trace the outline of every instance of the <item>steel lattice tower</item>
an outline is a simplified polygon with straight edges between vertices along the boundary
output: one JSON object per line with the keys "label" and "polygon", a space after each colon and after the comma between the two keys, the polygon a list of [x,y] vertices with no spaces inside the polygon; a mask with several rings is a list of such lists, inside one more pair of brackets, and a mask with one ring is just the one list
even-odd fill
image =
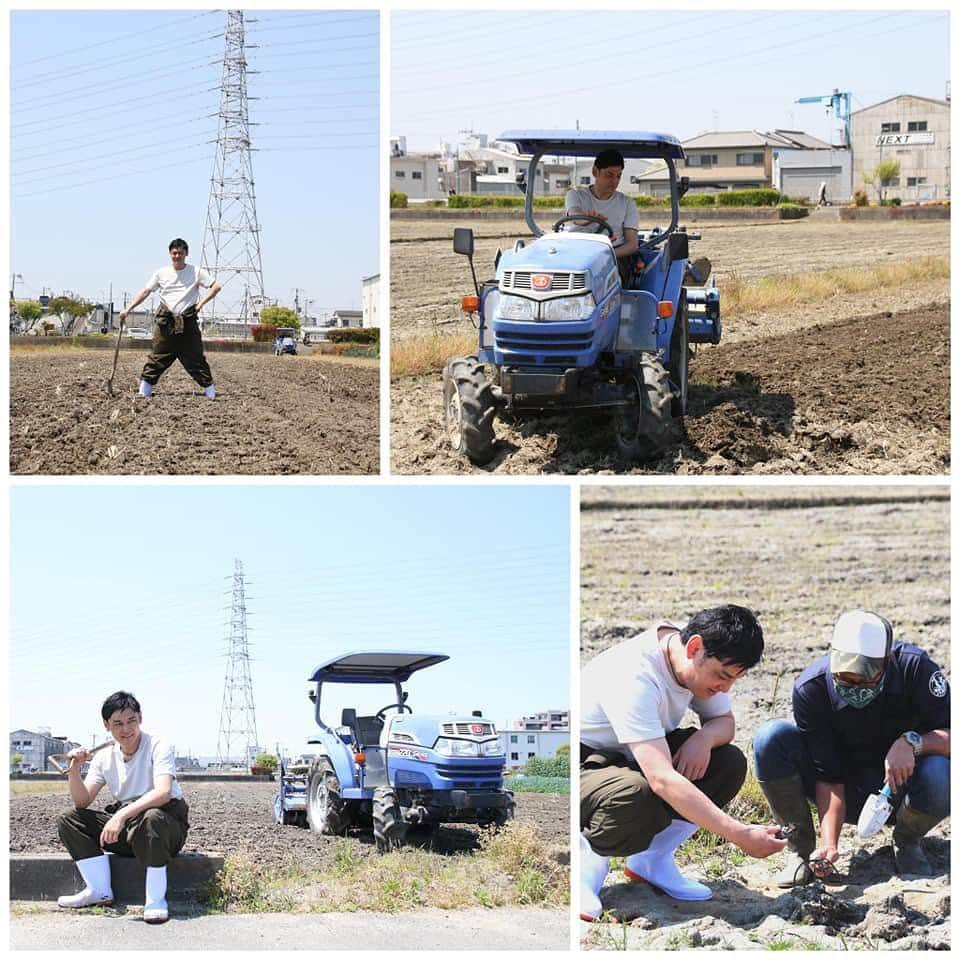
{"label": "steel lattice tower", "polygon": [[218,739],[217,758],[221,764],[241,759],[234,752],[242,746],[243,752],[243,761],[247,766],[256,754],[258,747],[246,617],[244,574],[241,561],[236,559],[233,577],[231,611],[229,620],[230,634],[227,639],[229,646]]}
{"label": "steel lattice tower", "polygon": [[219,108],[217,146],[211,183],[203,245],[202,264],[221,284],[223,289],[207,308],[209,319],[226,319],[252,323],[264,296],[259,225],[257,216],[251,157],[250,125],[248,115],[247,74],[256,71],[248,71],[245,51],[254,47],[245,43],[244,11],[228,11]]}

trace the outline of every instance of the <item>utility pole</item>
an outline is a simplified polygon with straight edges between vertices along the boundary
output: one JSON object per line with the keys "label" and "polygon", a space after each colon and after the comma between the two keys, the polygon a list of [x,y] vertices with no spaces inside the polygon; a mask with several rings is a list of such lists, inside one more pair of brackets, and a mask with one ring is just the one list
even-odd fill
{"label": "utility pole", "polygon": [[235,560],[232,588],[228,658],[225,677],[217,751],[218,763],[228,765],[239,758],[238,751],[242,749],[242,762],[248,767],[258,749],[246,616],[244,575],[241,560]]}
{"label": "utility pole", "polygon": [[218,121],[217,147],[211,181],[201,263],[223,286],[222,292],[207,306],[211,320],[224,319],[239,320],[246,324],[253,322],[252,302],[262,304],[264,295],[260,241],[251,157],[251,142],[248,110],[247,75],[256,72],[247,69],[246,50],[256,47],[245,43],[245,23],[243,11],[228,11]]}

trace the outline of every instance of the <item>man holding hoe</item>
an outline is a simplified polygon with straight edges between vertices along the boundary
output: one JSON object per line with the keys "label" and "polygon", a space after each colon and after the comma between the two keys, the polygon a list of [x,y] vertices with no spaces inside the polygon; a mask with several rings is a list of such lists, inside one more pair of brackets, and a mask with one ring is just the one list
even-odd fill
{"label": "man holding hoe", "polygon": [[[101,710],[104,727],[113,738],[113,745],[98,751],[95,755],[81,748],[70,752],[68,774],[69,793],[75,808],[57,817],[58,832],[86,884],[77,895],[59,897],[58,903],[63,909],[113,904],[109,853],[122,856],[135,856],[146,869],[144,920],[148,923],[163,923],[168,919],[167,890],[167,863],[184,845],[188,829],[188,809],[176,778],[173,748],[141,728],[141,706],[132,694],[120,690],[106,699]],[[88,809],[105,784],[116,801],[101,810]],[[85,780],[80,777],[80,766],[89,759],[90,764]]]}
{"label": "man holding hoe", "polygon": [[[177,358],[193,379],[202,387],[207,398],[216,398],[211,371],[204,354],[198,319],[198,311],[223,288],[205,269],[186,264],[188,246],[185,240],[178,238],[169,243],[171,266],[156,270],[145,287],[119,315],[122,324],[130,312],[156,290],[160,290],[161,306],[157,313],[151,353],[143,369],[138,391],[140,396],[151,397],[160,377]],[[208,288],[208,292],[200,299],[200,287]]]}
{"label": "man holding hoe", "polygon": [[[747,768],[744,754],[732,744],[736,728],[728,692],[736,680],[759,661],[763,650],[762,629],[751,611],[733,604],[701,611],[682,627],[665,620],[595,656],[583,669],[580,772],[581,834],[581,919],[595,920],[603,910],[599,896],[612,856],[626,857],[626,878],[648,883],[677,900],[705,900],[713,896],[709,887],[684,876],[673,861],[677,848],[701,827],[732,842],[751,856],[764,858],[785,848],[777,825],[747,825],[722,812],[742,787]],[[700,728],[679,726],[688,708],[700,718]]]}

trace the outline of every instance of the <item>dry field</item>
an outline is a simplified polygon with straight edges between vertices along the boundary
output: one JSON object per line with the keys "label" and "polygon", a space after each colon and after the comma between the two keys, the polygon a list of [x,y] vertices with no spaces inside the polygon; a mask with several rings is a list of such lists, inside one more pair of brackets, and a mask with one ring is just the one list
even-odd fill
{"label": "dry field", "polygon": [[[773,305],[739,313],[724,308],[724,290],[764,278],[802,276],[839,268],[867,269],[949,254],[949,222],[836,222],[813,219],[761,224],[706,223],[692,251],[712,259],[721,290],[723,341],[718,347],[700,347],[691,364],[690,408],[683,428],[660,459],[643,465],[620,462],[615,453],[609,418],[599,415],[537,416],[497,423],[498,449],[493,461],[482,470],[448,452],[443,432],[440,373],[391,379],[392,468],[399,473],[642,473],[646,474],[841,473],[864,474],[943,473],[949,471],[949,279],[920,279],[863,292],[836,291],[814,301],[786,307]],[[452,222],[396,221],[392,224],[391,335],[394,342],[432,336],[461,339],[473,329],[456,311],[460,295],[471,289],[467,261],[452,252]],[[497,247],[508,248],[527,228],[519,221],[476,221],[478,274],[488,276]]]}
{"label": "dry field", "polygon": [[135,396],[146,350],[121,350],[111,398],[103,389],[112,367],[112,351],[76,348],[15,349],[11,350],[10,469],[13,474],[371,474],[379,471],[379,362],[214,352],[208,355],[218,393],[216,401],[207,400],[177,362],[164,374],[150,400]]}
{"label": "dry field", "polygon": [[[702,608],[733,601],[755,609],[763,625],[766,643],[764,660],[732,688],[739,746],[747,752],[754,731],[768,718],[790,716],[791,685],[801,669],[827,649],[833,621],[845,608],[875,609],[893,622],[897,638],[922,646],[950,674],[949,569],[949,499],[946,487],[860,487],[725,487],[583,488],[581,520],[581,653],[584,660],[663,617],[681,619]],[[630,924],[625,932],[601,923],[588,934],[591,945],[601,948],[622,945],[652,949],[688,946],[795,949],[942,948],[949,943],[949,823],[936,827],[927,848],[942,872],[931,880],[902,881],[893,871],[889,829],[866,843],[857,840],[852,826],[845,828],[840,865],[851,877],[845,886],[782,892],[770,882],[779,863],[742,858],[725,842],[689,869],[714,885],[714,900],[698,905],[675,902],[611,878],[602,896],[607,910]]]}

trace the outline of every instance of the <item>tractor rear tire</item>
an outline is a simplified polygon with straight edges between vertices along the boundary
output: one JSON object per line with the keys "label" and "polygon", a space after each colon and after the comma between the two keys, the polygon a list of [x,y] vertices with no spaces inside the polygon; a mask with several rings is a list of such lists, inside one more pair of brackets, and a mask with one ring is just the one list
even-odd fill
{"label": "tractor rear tire", "polygon": [[402,817],[401,809],[394,790],[390,787],[377,787],[374,792],[373,801],[373,830],[378,851],[384,853],[401,846],[404,842],[407,826]]}
{"label": "tractor rear tire", "polygon": [[466,455],[474,464],[483,465],[489,462],[494,455],[495,436],[493,424],[496,416],[497,407],[490,383],[486,379],[483,366],[475,356],[450,359],[444,368],[443,385],[444,419],[447,436],[454,451]]}
{"label": "tractor rear tire", "polygon": [[686,413],[688,401],[688,385],[690,352],[689,344],[688,310],[685,291],[682,287],[679,300],[680,304],[678,317],[675,323],[670,345],[669,368],[673,392],[672,413],[676,419],[682,418]]}
{"label": "tractor rear tire", "polygon": [[645,461],[660,453],[670,442],[673,431],[672,403],[673,399],[668,373],[662,363],[651,354],[643,354],[640,363],[640,370],[630,378],[629,385],[634,395],[634,401],[630,406],[617,409],[614,414],[614,427],[618,452],[627,461]]}
{"label": "tractor rear tire", "polygon": [[337,776],[326,762],[320,762],[313,768],[308,785],[306,820],[311,831],[320,835],[343,835],[351,824],[351,812],[346,802],[342,800],[340,792],[341,788]]}

